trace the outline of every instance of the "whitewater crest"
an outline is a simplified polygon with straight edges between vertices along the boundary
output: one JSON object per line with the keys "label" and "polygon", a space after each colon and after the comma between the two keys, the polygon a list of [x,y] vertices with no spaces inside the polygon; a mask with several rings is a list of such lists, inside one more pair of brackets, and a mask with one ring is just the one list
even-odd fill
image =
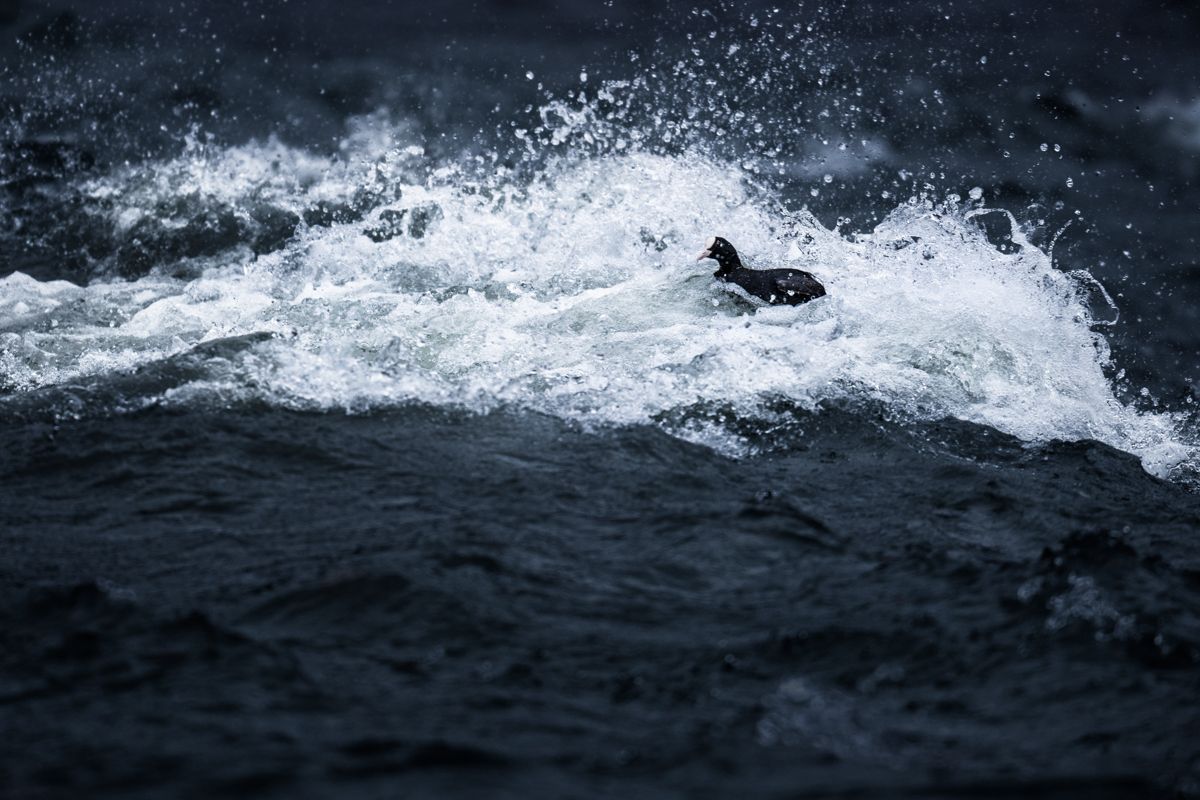
{"label": "whitewater crest", "polygon": [[[336,158],[323,158],[270,141],[229,148],[192,142],[180,157],[95,178],[82,187],[87,213],[113,237],[115,258],[144,267],[79,286],[62,281],[41,283],[18,273],[0,281],[0,390],[11,399],[136,371],[193,352],[210,353],[150,394],[122,398],[119,408],[256,400],[296,409],[361,411],[419,401],[481,410],[514,405],[595,426],[653,423],[691,440],[743,455],[757,448],[724,421],[733,418],[769,421],[786,406],[813,410],[823,401],[870,400],[916,420],[950,416],[991,426],[1029,441],[1093,438],[1135,454],[1158,476],[1196,467],[1196,449],[1181,432],[1180,416],[1134,410],[1115,398],[1094,280],[1061,272],[1013,226],[1011,245],[999,251],[976,223],[983,211],[975,204],[912,202],[900,206],[870,234],[848,238],[825,228],[805,211],[789,210],[739,168],[694,150],[666,154],[632,150],[553,159],[521,174],[500,159],[477,156],[462,165],[434,165],[397,130],[384,137],[363,123]],[[710,235],[726,235],[756,266],[792,266],[812,272],[827,286],[829,297],[801,307],[758,307],[720,289],[693,253]],[[195,351],[200,344],[253,334],[239,345]]]}

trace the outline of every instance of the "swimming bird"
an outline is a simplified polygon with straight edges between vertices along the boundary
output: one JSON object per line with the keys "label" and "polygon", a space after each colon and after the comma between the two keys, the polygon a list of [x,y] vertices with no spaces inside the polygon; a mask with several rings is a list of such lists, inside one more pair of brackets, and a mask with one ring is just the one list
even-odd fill
{"label": "swimming bird", "polygon": [[713,275],[720,280],[736,284],[749,293],[773,305],[797,305],[825,296],[826,292],[822,284],[808,272],[787,268],[763,270],[755,270],[744,267],[734,247],[725,238],[713,237],[708,243],[704,251],[699,254],[697,261],[709,258],[715,259],[720,267]]}

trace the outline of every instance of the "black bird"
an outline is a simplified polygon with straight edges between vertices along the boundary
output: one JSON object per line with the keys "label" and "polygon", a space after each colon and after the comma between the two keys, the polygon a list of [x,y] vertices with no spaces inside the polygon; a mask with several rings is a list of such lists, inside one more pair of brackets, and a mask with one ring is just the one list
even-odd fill
{"label": "black bird", "polygon": [[719,267],[714,276],[723,281],[734,283],[749,293],[773,305],[798,305],[825,296],[826,292],[822,284],[810,273],[793,269],[752,270],[743,266],[735,249],[728,241],[720,237],[713,237],[697,259],[713,258],[718,262]]}

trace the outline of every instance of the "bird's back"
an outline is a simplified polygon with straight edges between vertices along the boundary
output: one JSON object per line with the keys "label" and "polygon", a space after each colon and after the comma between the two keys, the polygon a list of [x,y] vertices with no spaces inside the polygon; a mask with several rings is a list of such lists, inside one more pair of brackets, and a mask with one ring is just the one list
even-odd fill
{"label": "bird's back", "polygon": [[752,270],[742,267],[730,274],[727,279],[743,288],[749,293],[772,304],[797,305],[824,296],[825,290],[822,284],[811,274],[800,270],[788,269]]}

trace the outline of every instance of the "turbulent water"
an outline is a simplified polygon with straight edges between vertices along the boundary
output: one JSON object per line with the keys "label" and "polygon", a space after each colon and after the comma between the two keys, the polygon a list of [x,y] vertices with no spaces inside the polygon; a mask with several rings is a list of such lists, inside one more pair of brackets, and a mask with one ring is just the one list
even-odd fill
{"label": "turbulent water", "polygon": [[[973,202],[913,200],[892,211],[871,233],[850,238],[824,228],[807,211],[791,211],[739,168],[689,151],[670,156],[639,152],[563,159],[520,179],[492,163],[438,166],[400,132],[377,129],[360,120],[334,160],[272,143],[223,148],[191,143],[182,156],[88,181],[79,188],[87,223],[109,231],[124,259],[156,265],[148,275],[127,281],[40,282],[16,272],[3,280],[6,317],[2,358],[7,391],[19,400],[44,387],[77,387],[186,354],[211,340],[267,334],[195,359],[197,371],[166,387],[115,393],[104,403],[65,392],[66,413],[94,414],[148,407],[260,401],[283,408],[364,412],[415,401],[484,410],[505,406],[541,411],[592,426],[658,423],[676,434],[738,455],[787,443],[786,408],[813,409],[825,401],[877,402],[902,419],[956,418],[988,425],[1031,442],[1095,439],[1138,455],[1152,474],[1185,476],[1195,470],[1197,450],[1182,413],[1137,411],[1114,396],[1109,349],[1100,327],[1116,318],[1111,298],[1089,273],[1060,271],[1014,228],[999,250],[975,223],[982,215],[1010,216]],[[710,231],[730,235],[757,262],[806,268],[826,282],[830,298],[802,307],[756,308],[750,301],[721,290],[693,254]],[[553,136],[575,134],[568,123]]]}
{"label": "turbulent water", "polygon": [[[909,18],[900,36],[843,9],[722,8],[603,17],[594,52],[531,56],[529,41],[431,21],[410,58],[311,45],[296,19],[258,23],[292,36],[242,41],[194,8],[183,19],[217,43],[130,44],[130,3],[92,18],[26,9],[6,79],[0,279],[0,429],[4,442],[2,717],[45,748],[13,747],[0,762],[0,787],[16,793],[280,792],[279,796],[418,793],[692,796],[714,792],[1091,797],[1198,791],[1200,755],[1185,732],[1197,723],[1200,428],[1195,401],[1197,276],[1189,230],[1160,227],[1195,201],[1196,111],[1160,81],[1134,113],[1086,82],[1079,56],[1038,50],[1054,18],[996,22],[1029,51],[995,46],[984,10],[958,20],[979,34],[930,67],[912,38],[955,42],[951,15]],[[798,307],[767,307],[718,283],[696,253],[712,234],[730,238],[752,265],[812,271],[829,296]],[[460,35],[495,47],[430,66]],[[1025,57],[1071,77],[1053,91],[1019,65]],[[1124,149],[1133,123],[1176,156]],[[94,727],[117,716],[120,744],[87,744]],[[1111,79],[1161,56],[1135,48],[1137,65],[1112,54]],[[576,8],[572,31],[589,48],[590,13]],[[1156,182],[1172,206],[1130,199]],[[647,42],[643,32],[669,18],[680,24]],[[1091,186],[1073,210],[1061,191]],[[616,36],[630,53],[600,55]]]}

